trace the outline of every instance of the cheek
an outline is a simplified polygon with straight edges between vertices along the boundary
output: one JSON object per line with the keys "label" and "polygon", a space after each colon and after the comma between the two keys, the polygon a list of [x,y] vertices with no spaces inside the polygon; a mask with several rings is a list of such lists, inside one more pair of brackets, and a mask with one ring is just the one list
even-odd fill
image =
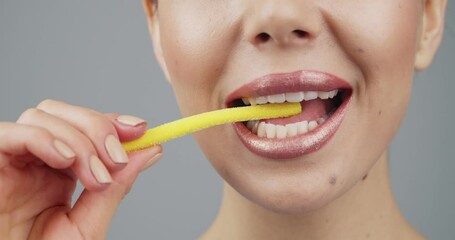
{"label": "cheek", "polygon": [[[229,26],[235,25],[229,19],[235,19],[228,11],[215,11],[209,2],[199,6],[193,6],[199,1],[192,1],[191,5],[187,2],[183,2],[170,1],[160,12],[160,24],[164,26],[161,31],[161,40],[164,59],[169,72],[170,80],[175,92],[183,114],[187,115],[215,108],[217,106],[206,106],[214,103],[214,99],[219,93],[214,91],[229,56],[229,50],[235,42],[233,38],[236,29]],[[219,7],[219,3],[215,6]],[[191,11],[187,10],[190,7]]]}
{"label": "cheek", "polygon": [[[358,81],[360,87],[359,92],[365,91],[369,84],[371,85],[392,82],[397,82],[393,79],[403,79],[410,76],[406,73],[413,72],[414,61],[417,44],[417,37],[421,8],[420,4],[416,4],[414,0],[385,0],[381,1],[366,1],[362,3],[357,2],[351,6],[337,6],[338,4],[332,4],[330,12],[335,13],[329,17],[336,40],[344,50],[348,56],[360,69],[366,81]],[[388,73],[394,77],[378,81],[370,80],[369,76],[375,76],[384,75],[384,73]],[[338,7],[342,10],[335,10]],[[355,10],[355,14],[351,13]]]}
{"label": "cheek", "polygon": [[[351,113],[346,120],[348,132],[354,132],[358,134],[349,134],[340,138],[351,139],[349,149],[359,149],[351,152],[343,158],[353,160],[348,164],[344,165],[346,173],[356,169],[355,178],[348,181],[354,181],[366,173],[385,150],[397,131],[406,111],[411,93],[414,68],[414,62],[417,45],[419,21],[421,11],[420,6],[415,1],[405,0],[385,0],[383,1],[366,1],[362,3],[356,2],[356,6],[332,6],[334,11],[338,7],[347,11],[337,10],[337,14],[330,17],[336,38],[350,60],[357,69],[358,74],[355,80],[355,93],[353,97],[353,107],[350,109]],[[352,14],[351,9],[355,9],[356,14]]]}
{"label": "cheek", "polygon": [[[417,46],[418,30],[421,14],[421,4],[416,4],[415,0],[384,0],[382,1],[370,1],[351,3],[353,6],[331,6],[333,12],[338,13],[330,18],[338,40],[348,56],[359,69],[359,78],[356,82],[357,91],[355,95],[357,102],[363,105],[360,109],[366,114],[362,117],[368,118],[370,124],[379,121],[387,121],[389,124],[377,124],[378,133],[386,129],[381,129],[383,125],[390,129],[397,129],[406,110],[411,91],[414,68],[414,62]],[[343,10],[334,11],[338,7]],[[356,14],[352,14],[353,8]]]}

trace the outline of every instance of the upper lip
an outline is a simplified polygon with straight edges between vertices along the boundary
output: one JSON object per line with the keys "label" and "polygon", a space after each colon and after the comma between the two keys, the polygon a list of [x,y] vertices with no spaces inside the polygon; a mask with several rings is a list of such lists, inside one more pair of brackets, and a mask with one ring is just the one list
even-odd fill
{"label": "upper lip", "polygon": [[271,95],[290,92],[305,91],[330,91],[338,89],[352,89],[351,85],[346,81],[332,74],[319,71],[307,70],[300,70],[288,73],[277,73],[265,75],[255,79],[235,90],[230,94],[228,96],[225,101],[225,107],[228,107],[230,103],[237,99],[248,97],[254,97]]}

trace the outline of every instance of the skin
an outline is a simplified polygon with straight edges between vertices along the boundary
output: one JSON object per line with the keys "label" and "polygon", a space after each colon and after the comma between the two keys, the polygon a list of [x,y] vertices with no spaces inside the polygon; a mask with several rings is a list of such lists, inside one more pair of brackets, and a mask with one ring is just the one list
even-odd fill
{"label": "skin", "polygon": [[[226,181],[223,201],[218,217],[202,239],[416,239],[423,238],[409,226],[401,215],[392,195],[387,175],[387,146],[397,131],[407,107],[414,71],[425,69],[430,63],[441,41],[446,0],[416,1],[412,0],[358,1],[299,1],[247,0],[217,1],[203,0],[181,1],[174,0],[160,1],[158,9],[147,0],[144,4],[157,58],[175,92],[182,114],[187,115],[222,108],[225,97],[236,88],[261,75],[303,69],[320,70],[333,73],[347,80],[353,87],[353,99],[347,116],[333,139],[322,150],[288,161],[269,161],[250,152],[242,145],[230,125],[216,127],[194,135],[213,166]],[[16,123],[0,122],[0,216],[0,239],[104,239],[111,220],[121,199],[127,194],[140,171],[154,164],[161,154],[161,146],[128,155],[129,163],[116,163],[104,144],[109,135],[117,141],[132,140],[143,134],[146,128],[145,121],[126,124],[118,114],[105,114],[53,100],[47,100],[23,113]],[[69,204],[78,178],[86,188],[73,207]],[[55,145],[56,139],[66,147],[66,154],[62,154]],[[271,37],[266,41],[257,41],[256,35],[266,33]],[[92,155],[100,159],[96,172],[91,164]],[[303,38],[292,35],[293,30],[305,31]],[[102,182],[94,173],[104,172]]]}
{"label": "skin", "polygon": [[[129,163],[115,163],[105,147],[106,136],[112,135],[121,140],[132,140],[143,134],[146,129],[146,122],[130,125],[117,121],[122,118],[117,114],[101,114],[92,110],[52,100],[45,100],[37,106],[24,112],[16,123],[0,122],[0,189],[2,198],[0,198],[0,239],[104,239],[111,220],[120,202],[129,191],[139,172],[155,163],[161,151],[160,146],[129,155]],[[95,177],[90,166],[90,158],[94,155],[100,158],[102,166],[110,172],[111,181],[100,183]],[[71,209],[71,200],[78,178],[86,188]],[[54,145],[56,139],[68,147],[73,155],[62,155]]]}
{"label": "skin", "polygon": [[[260,1],[217,1],[201,0],[185,1],[159,1],[158,8],[145,1],[156,56],[174,91],[182,113],[188,115],[222,108],[226,97],[234,90],[260,76],[304,69],[326,71],[347,80],[353,87],[352,99],[347,115],[333,139],[319,151],[287,161],[272,161],[248,151],[240,141],[231,125],[216,127],[194,135],[210,162],[226,182],[223,203],[216,221],[203,238],[214,239],[356,239],[367,237],[373,239],[416,239],[420,238],[400,214],[390,190],[387,167],[387,147],[396,133],[407,109],[415,70],[425,69],[430,63],[441,40],[446,1],[389,0],[385,1],[288,1],[278,3],[272,0]],[[295,30],[305,34],[296,35]],[[265,40],[259,36],[268,35]],[[368,179],[362,180],[368,173]]]}

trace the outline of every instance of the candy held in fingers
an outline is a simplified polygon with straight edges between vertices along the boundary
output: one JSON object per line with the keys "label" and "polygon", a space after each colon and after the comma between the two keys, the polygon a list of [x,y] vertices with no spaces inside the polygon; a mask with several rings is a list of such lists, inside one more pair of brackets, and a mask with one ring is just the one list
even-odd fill
{"label": "candy held in fingers", "polygon": [[127,152],[131,152],[141,150],[157,144],[162,143],[181,136],[210,127],[227,123],[248,121],[253,120],[287,117],[301,113],[301,107],[300,103],[281,103],[279,104],[270,104],[230,108],[203,113],[174,121],[159,126],[148,130],[142,137],[133,141],[122,143],[123,147]]}

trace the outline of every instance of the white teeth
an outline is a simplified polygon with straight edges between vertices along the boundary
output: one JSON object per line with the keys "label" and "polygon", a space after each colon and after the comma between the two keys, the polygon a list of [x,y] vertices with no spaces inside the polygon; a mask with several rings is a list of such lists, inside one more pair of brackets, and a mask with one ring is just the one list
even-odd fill
{"label": "white teeth", "polygon": [[276,125],[272,124],[266,124],[265,127],[266,134],[267,138],[272,139],[270,138],[275,138],[276,134]]}
{"label": "white teeth", "polygon": [[267,96],[260,96],[262,97],[258,97],[254,100],[256,100],[255,102],[258,104],[264,104],[268,103],[268,101]]}
{"label": "white teeth", "polygon": [[305,92],[304,93],[304,100],[306,101],[313,100],[317,98],[318,98],[318,92],[314,91],[307,91]]}
{"label": "white teeth", "polygon": [[308,128],[308,121],[301,121],[303,122],[298,122],[297,125],[298,134],[304,134],[308,132],[309,131]]}
{"label": "white teeth", "polygon": [[257,134],[258,129],[259,121],[255,120],[251,121],[248,121],[246,127],[247,125],[247,128],[251,130],[253,133]]}
{"label": "white teeth", "polygon": [[330,92],[325,92],[319,91],[318,93],[318,97],[321,99],[328,99],[330,94]]}
{"label": "white teeth", "polygon": [[285,138],[287,135],[287,130],[286,126],[278,125],[276,127],[276,137],[279,139]]}
{"label": "white teeth", "polygon": [[255,124],[254,124],[252,129],[250,130],[255,134],[257,134],[259,123],[259,121],[255,121]]}
{"label": "white teeth", "polygon": [[318,124],[317,122],[313,120],[314,121],[310,121],[308,124],[308,130],[311,131],[315,129],[318,125]]}
{"label": "white teeth", "polygon": [[323,99],[327,99],[335,97],[338,93],[338,90],[327,91],[314,91],[296,92],[277,94],[265,96],[254,97],[246,98],[242,98],[243,103],[246,105],[252,105],[272,103],[295,102],[299,102],[313,100],[318,98]]}
{"label": "white teeth", "polygon": [[258,135],[258,137],[262,138],[275,139],[273,138],[281,139],[289,137],[293,137],[298,135],[305,134],[315,129],[326,121],[329,116],[325,115],[317,120],[307,121],[303,121],[295,123],[288,124],[284,126],[282,125],[276,125],[271,123],[267,123],[254,120],[246,123],[247,128],[251,130],[253,133]]}
{"label": "white teeth", "polygon": [[318,119],[318,124],[320,125],[324,123],[329,117],[329,114],[327,114],[322,117]]}
{"label": "white teeth", "polygon": [[288,137],[292,137],[297,135],[298,133],[297,124],[288,124],[286,125],[287,135]]}
{"label": "white teeth", "polygon": [[269,103],[284,103],[286,99],[285,96],[285,94],[275,94],[277,95],[273,95],[267,96],[267,98]]}
{"label": "white teeth", "polygon": [[319,120],[318,118],[318,122],[317,120],[318,124],[323,124],[324,123],[326,119],[325,120],[322,116]]}
{"label": "white teeth", "polygon": [[300,102],[304,100],[304,93],[302,92],[296,92],[292,93],[286,93],[285,96],[287,102]]}
{"label": "white teeth", "polygon": [[[276,125],[271,123],[267,123],[259,121],[247,121],[246,126],[252,133],[257,134],[258,137],[272,139],[276,138],[281,139],[288,137],[293,137],[298,135],[305,134],[315,129],[320,125],[326,122],[326,120],[335,112],[333,110],[322,117],[309,121],[304,121],[288,124],[284,126],[282,125]],[[247,98],[242,98],[243,103],[246,105],[252,105],[272,103],[295,102],[299,102],[313,100],[318,98],[325,99],[333,98],[338,94],[339,90],[326,91],[313,91],[295,92]]]}
{"label": "white teeth", "polygon": [[260,122],[258,128],[257,133],[258,137],[265,137],[266,135],[266,123],[262,122]]}

